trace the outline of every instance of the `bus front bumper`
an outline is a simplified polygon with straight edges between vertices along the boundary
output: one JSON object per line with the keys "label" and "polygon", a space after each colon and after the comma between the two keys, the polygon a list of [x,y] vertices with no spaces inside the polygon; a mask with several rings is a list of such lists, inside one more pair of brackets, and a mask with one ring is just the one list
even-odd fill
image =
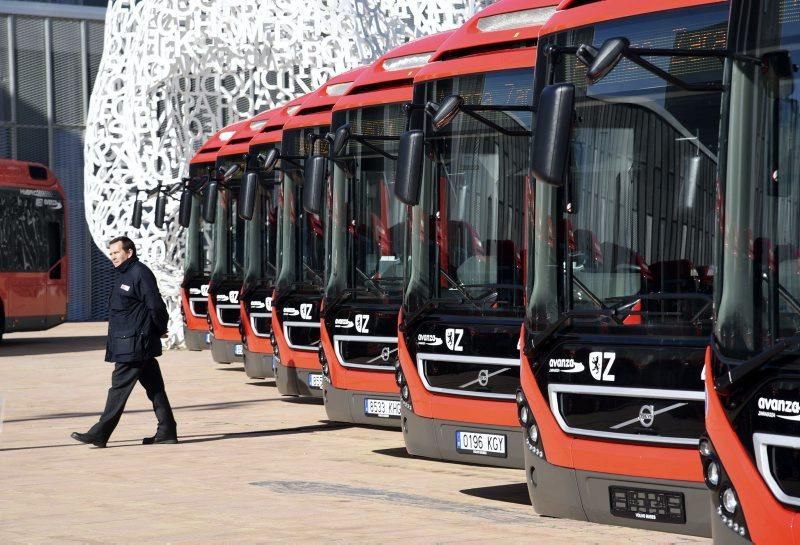
{"label": "bus front bumper", "polygon": [[332,385],[329,381],[325,380],[323,384],[323,393],[326,411],[329,421],[343,422],[397,429],[401,427],[399,413],[396,417],[390,408],[399,407],[400,403],[400,394],[377,393],[362,391],[339,389]]}

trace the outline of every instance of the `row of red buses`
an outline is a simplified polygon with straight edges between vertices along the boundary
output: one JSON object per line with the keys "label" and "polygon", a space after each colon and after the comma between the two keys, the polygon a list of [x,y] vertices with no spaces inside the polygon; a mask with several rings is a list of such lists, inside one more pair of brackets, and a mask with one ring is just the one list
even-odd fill
{"label": "row of red buses", "polygon": [[[270,336],[280,392],[291,395],[324,395],[328,418],[356,423],[400,425],[409,454],[456,461],[523,468],[534,509],[540,514],[712,537],[716,543],[800,543],[796,365],[800,287],[797,207],[800,202],[793,162],[797,21],[792,1],[666,0],[632,5],[621,0],[501,1],[482,11],[455,32],[411,42],[301,98],[295,116],[256,136],[240,160],[244,175],[254,174],[257,203],[243,214],[261,235],[244,236],[243,264],[253,252],[251,267],[262,294],[251,299],[272,312],[256,336],[255,320],[264,316],[240,301],[242,341]],[[255,351],[264,355],[252,376],[268,376],[266,346]],[[214,158],[212,179],[230,170]],[[255,138],[274,144],[255,153]]]}
{"label": "row of red buses", "polygon": [[65,322],[68,299],[67,287],[68,273],[64,193],[57,179],[49,169],[37,163],[0,159],[0,341],[4,333],[44,330]]}

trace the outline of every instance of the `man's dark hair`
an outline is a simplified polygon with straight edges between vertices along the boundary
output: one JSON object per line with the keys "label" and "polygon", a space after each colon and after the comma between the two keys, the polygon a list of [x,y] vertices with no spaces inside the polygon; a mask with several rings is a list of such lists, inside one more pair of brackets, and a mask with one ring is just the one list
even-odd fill
{"label": "man's dark hair", "polygon": [[122,244],[122,247],[125,252],[132,251],[132,257],[136,257],[136,248],[134,242],[129,238],[125,236],[120,236],[113,239],[109,242],[109,247],[114,244],[118,242]]}

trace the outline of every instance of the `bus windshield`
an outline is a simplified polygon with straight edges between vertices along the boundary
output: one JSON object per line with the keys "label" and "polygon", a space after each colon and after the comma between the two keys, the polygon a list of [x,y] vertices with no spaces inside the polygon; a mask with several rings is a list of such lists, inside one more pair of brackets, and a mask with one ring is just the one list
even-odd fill
{"label": "bus windshield", "polygon": [[[248,287],[277,277],[278,208],[277,187],[273,185],[280,180],[281,172],[274,170],[267,174],[259,174],[262,183],[258,193],[258,199],[251,220],[245,222],[244,259],[244,285]],[[275,147],[274,143],[251,148],[251,154],[265,153]]]}
{"label": "bus windshield", "polygon": [[720,273],[721,281],[716,289],[717,313],[715,335],[723,354],[737,358],[746,358],[769,348],[780,338],[800,337],[800,160],[795,145],[800,139],[800,90],[797,67],[800,62],[800,23],[796,1],[781,0],[773,2],[738,2],[734,4],[731,41],[736,52],[763,59],[763,67],[747,60],[730,61],[729,102],[724,110],[728,133],[728,145],[721,164],[724,209],[720,240],[721,262]]}
{"label": "bus windshield", "polygon": [[352,137],[333,165],[332,212],[332,228],[328,234],[330,247],[326,297],[333,299],[347,289],[354,298],[390,298],[399,302],[403,287],[404,241],[407,207],[395,197],[394,183],[399,136],[406,126],[406,116],[400,103],[337,112],[334,117],[334,127],[349,124],[353,135],[371,137],[363,143]]}
{"label": "bus windshield", "polygon": [[[185,267],[184,271],[186,276],[209,276],[212,269],[212,236],[213,226],[203,221],[201,212],[203,197],[201,193],[193,194],[192,205],[191,223],[187,229],[187,241]],[[189,174],[190,178],[199,178],[210,175],[214,169],[214,164],[195,164],[190,166]]]}
{"label": "bus windshield", "polygon": [[411,230],[411,258],[408,262],[408,284],[405,301],[410,312],[429,302],[467,303],[466,307],[482,313],[521,315],[523,302],[522,260],[523,256],[522,234],[525,181],[528,167],[529,141],[532,118],[531,111],[492,109],[481,110],[480,106],[531,106],[532,68],[494,72],[439,80],[423,84],[424,101],[440,102],[449,95],[461,95],[467,108],[472,106],[488,123],[461,112],[445,127],[435,132],[427,122],[426,131],[427,160],[424,166],[420,205],[414,207]]}
{"label": "bus windshield", "polygon": [[245,166],[244,161],[240,156],[218,158],[217,163],[217,170],[225,171],[235,164],[239,166],[239,170],[229,179],[224,190],[220,185],[216,220],[213,227],[214,253],[212,277],[218,279],[241,277],[243,273],[244,247],[244,222],[237,214],[238,191]]}
{"label": "bus windshield", "polygon": [[320,215],[306,213],[303,208],[303,190],[302,186],[304,173],[301,167],[306,157],[311,150],[310,143],[314,141],[314,152],[324,155],[328,154],[327,140],[323,138],[329,130],[328,125],[308,128],[284,131],[282,139],[281,165],[284,175],[279,195],[281,211],[280,273],[277,282],[279,288],[295,285],[308,285],[322,289],[323,284],[325,248],[324,230],[325,206]]}
{"label": "bus windshield", "polygon": [[[535,222],[529,226],[531,280],[528,314],[533,324],[549,325],[564,311],[612,313],[635,317],[636,325],[692,326],[696,334],[710,334],[715,189],[721,92],[687,91],[672,85],[625,59],[597,84],[587,85],[586,68],[574,55],[562,54],[553,60],[554,83],[566,82],[576,85],[576,111],[565,190],[543,183],[535,184]],[[607,38],[626,36],[634,48],[725,49],[727,12],[725,3],[709,6],[671,11],[604,23],[551,35],[539,44],[540,53],[552,44],[564,46],[591,44],[598,48]],[[722,83],[723,64],[716,58],[653,56],[645,58],[665,71],[691,84]],[[537,85],[545,85],[544,76],[537,76]]]}

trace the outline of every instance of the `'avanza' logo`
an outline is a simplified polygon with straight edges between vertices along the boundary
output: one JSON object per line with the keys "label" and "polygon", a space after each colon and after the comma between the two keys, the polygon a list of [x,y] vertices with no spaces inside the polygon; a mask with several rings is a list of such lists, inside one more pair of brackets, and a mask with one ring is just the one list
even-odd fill
{"label": "'avanza' logo", "polygon": [[578,373],[584,371],[585,368],[583,363],[570,358],[551,358],[549,361],[549,372],[554,373],[562,372],[563,373]]}
{"label": "'avanza' logo", "polygon": [[[758,402],[758,406],[759,410],[758,415],[770,418],[778,418],[795,421],[800,421],[800,401],[792,401],[779,399],[759,397]],[[789,414],[778,414],[776,413],[791,413]]]}
{"label": "'avanza' logo", "polygon": [[442,339],[432,334],[418,334],[417,340],[417,344],[421,346],[438,346],[442,344]]}

